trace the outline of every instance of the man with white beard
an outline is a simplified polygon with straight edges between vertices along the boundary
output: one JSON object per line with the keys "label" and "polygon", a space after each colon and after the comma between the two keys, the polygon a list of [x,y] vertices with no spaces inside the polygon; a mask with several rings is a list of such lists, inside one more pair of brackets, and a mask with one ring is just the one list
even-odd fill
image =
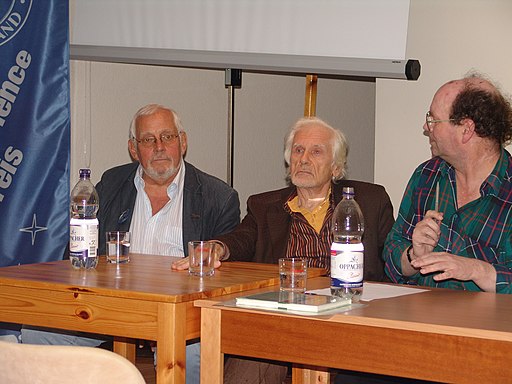
{"label": "man with white beard", "polygon": [[[105,254],[106,231],[131,231],[132,237],[130,249],[131,253],[153,254],[184,257],[188,255],[187,242],[194,240],[209,240],[233,230],[240,221],[239,197],[235,190],[222,181],[197,169],[183,159],[187,149],[187,136],[175,111],[161,105],[149,104],[138,110],[131,121],[128,148],[134,162],[107,170],[96,187],[99,197],[100,206],[98,214],[99,226],[99,254]],[[106,340],[88,334],[63,332],[39,328],[23,327],[21,338],[24,344],[45,344],[97,346]],[[199,383],[199,342],[187,345],[187,356],[186,383]]]}

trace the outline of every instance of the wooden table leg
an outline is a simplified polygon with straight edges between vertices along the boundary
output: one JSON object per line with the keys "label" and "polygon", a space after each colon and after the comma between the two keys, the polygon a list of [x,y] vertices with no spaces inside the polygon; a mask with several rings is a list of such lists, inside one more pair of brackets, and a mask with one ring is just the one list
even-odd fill
{"label": "wooden table leg", "polygon": [[186,305],[183,303],[176,304],[164,303],[160,303],[158,311],[157,350],[157,355],[156,378],[157,384],[169,383],[174,384],[180,384],[185,383],[186,356],[185,352],[186,346]]}
{"label": "wooden table leg", "polygon": [[121,337],[115,337],[113,344],[113,351],[118,354],[124,357],[134,364],[135,364],[136,356],[135,340],[127,338]]}
{"label": "wooden table leg", "polygon": [[208,367],[208,370],[201,368],[200,384],[219,384],[223,383],[224,354],[221,351],[221,310],[210,308],[201,308],[201,367]]}

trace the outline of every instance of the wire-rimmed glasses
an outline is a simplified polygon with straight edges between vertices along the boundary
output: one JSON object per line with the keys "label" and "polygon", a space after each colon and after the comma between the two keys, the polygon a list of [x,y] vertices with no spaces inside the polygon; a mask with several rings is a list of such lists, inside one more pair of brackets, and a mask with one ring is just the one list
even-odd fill
{"label": "wire-rimmed glasses", "polygon": [[[143,139],[132,138],[138,143],[144,147],[150,148],[155,146],[157,142],[158,138],[154,136],[148,136],[146,137],[141,138]],[[169,145],[173,143],[174,143],[179,136],[179,134],[173,134],[164,133],[160,134],[159,139],[163,145]]]}
{"label": "wire-rimmed glasses", "polygon": [[434,119],[432,116],[430,111],[427,111],[426,114],[426,120],[425,120],[429,131],[433,129],[434,124],[441,122],[446,122],[455,121],[455,119]]}

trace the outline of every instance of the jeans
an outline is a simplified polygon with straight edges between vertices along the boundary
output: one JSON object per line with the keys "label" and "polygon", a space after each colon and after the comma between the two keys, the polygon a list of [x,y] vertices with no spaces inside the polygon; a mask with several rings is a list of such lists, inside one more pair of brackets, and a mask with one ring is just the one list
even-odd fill
{"label": "jeans", "polygon": [[62,330],[57,332],[53,329],[35,327],[23,326],[21,333],[21,342],[27,344],[50,345],[69,345],[80,346],[97,347],[108,339],[90,337],[90,334]]}
{"label": "jeans", "polygon": [[17,343],[19,342],[21,326],[16,324],[6,323],[0,322],[0,341],[4,341]]}
{"label": "jeans", "polygon": [[17,335],[13,334],[2,334],[4,333],[0,334],[0,341],[10,342],[15,343],[19,343],[19,340]]}
{"label": "jeans", "polygon": [[[103,338],[94,338],[89,334],[67,331],[60,331],[56,332],[52,329],[23,326],[21,333],[21,342],[28,344],[63,345],[70,345],[96,347],[109,339]],[[200,342],[195,342],[186,346],[186,384],[199,384],[200,380]],[[156,361],[156,351],[155,353],[155,363]]]}

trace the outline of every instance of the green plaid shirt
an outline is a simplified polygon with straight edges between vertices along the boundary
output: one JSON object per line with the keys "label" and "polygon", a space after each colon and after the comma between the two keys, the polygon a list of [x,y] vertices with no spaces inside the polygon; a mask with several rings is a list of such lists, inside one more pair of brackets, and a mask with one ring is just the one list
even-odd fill
{"label": "green plaid shirt", "polygon": [[480,198],[457,209],[455,170],[451,165],[438,157],[425,162],[416,169],[407,186],[399,211],[398,217],[386,241],[383,254],[386,273],[394,282],[473,291],[481,290],[473,281],[461,281],[452,279],[439,282],[433,280],[433,274],[425,275],[417,274],[408,277],[401,274],[401,254],[411,244],[413,231],[417,223],[423,219],[426,212],[434,209],[436,185],[439,181],[439,211],[444,213],[439,242],[433,251],[438,252],[444,251],[460,256],[482,260],[493,265],[497,272],[496,293],[512,293],[512,162],[510,154],[504,148],[493,171],[480,187]]}

